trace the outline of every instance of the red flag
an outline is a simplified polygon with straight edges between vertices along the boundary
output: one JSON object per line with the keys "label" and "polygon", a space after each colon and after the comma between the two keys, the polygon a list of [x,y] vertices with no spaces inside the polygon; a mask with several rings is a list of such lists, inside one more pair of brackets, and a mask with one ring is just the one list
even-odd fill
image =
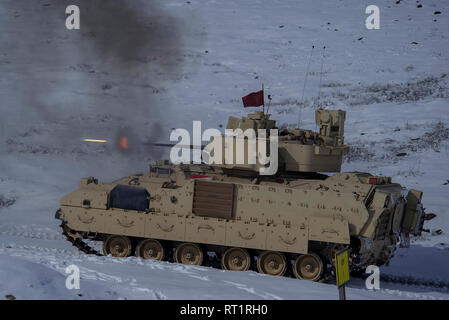
{"label": "red flag", "polygon": [[243,97],[242,99],[244,107],[255,107],[264,105],[264,94],[263,90],[259,90],[261,91],[251,93]]}

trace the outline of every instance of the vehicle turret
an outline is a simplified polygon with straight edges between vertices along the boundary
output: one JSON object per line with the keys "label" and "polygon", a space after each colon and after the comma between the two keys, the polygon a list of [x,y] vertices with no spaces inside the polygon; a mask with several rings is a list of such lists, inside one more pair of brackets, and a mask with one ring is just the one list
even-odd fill
{"label": "vehicle turret", "polygon": [[[328,110],[320,109],[315,112],[316,123],[319,127],[319,132],[297,128],[280,130],[276,125],[276,121],[269,119],[271,115],[259,110],[243,118],[229,117],[225,133],[218,137],[214,137],[211,143],[205,147],[207,153],[222,148],[220,160],[210,164],[236,170],[260,171],[261,167],[270,166],[260,161],[266,149],[268,154],[272,155],[272,148],[277,145],[269,142],[273,139],[273,135],[277,134],[278,169],[274,174],[285,172],[340,172],[343,156],[349,151],[349,147],[344,144],[344,125],[346,112],[342,110]],[[253,145],[255,157],[252,161],[249,157],[252,149],[248,142],[251,137],[257,138],[258,143]],[[238,150],[239,143],[243,148],[244,156],[239,162],[238,153],[243,151]],[[258,141],[265,140],[265,146]]]}

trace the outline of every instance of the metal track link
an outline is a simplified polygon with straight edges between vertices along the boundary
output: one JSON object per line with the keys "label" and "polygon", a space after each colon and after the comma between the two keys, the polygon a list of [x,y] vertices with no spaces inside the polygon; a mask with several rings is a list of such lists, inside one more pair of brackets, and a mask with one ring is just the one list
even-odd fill
{"label": "metal track link", "polygon": [[81,236],[75,232],[74,234],[71,229],[66,225],[63,222],[60,226],[62,229],[62,233],[66,238],[68,241],[72,243],[72,245],[79,249],[81,251],[87,254],[91,254],[99,256],[103,256],[102,254],[92,248],[83,241]]}

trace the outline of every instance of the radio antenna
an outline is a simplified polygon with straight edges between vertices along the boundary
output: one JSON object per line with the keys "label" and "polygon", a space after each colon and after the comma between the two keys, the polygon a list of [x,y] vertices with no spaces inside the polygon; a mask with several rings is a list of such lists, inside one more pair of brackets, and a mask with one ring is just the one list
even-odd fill
{"label": "radio antenna", "polygon": [[312,45],[309,58],[307,65],[304,81],[303,86],[303,88],[301,100],[302,105],[300,105],[298,117],[298,128],[300,127],[301,119],[301,115],[302,109],[304,105],[304,95],[309,71],[312,55],[314,49],[314,45]]}
{"label": "radio antenna", "polygon": [[318,98],[317,100],[318,108],[320,107],[321,100],[320,102],[321,89],[323,73],[323,69],[325,57],[325,51],[326,47],[324,46],[323,45],[322,58],[321,68],[320,77],[319,87],[318,94]]}

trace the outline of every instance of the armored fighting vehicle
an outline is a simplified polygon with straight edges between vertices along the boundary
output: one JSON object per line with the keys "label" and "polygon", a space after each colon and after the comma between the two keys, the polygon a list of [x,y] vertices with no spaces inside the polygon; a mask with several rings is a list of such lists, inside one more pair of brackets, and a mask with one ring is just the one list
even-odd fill
{"label": "armored fighting vehicle", "polygon": [[[275,173],[261,176],[259,169],[262,165],[245,160],[240,164],[229,163],[217,164],[171,164],[166,161],[158,161],[150,166],[147,172],[131,175],[110,183],[100,183],[93,177],[81,179],[78,190],[62,198],[56,218],[62,220],[61,227],[68,240],[85,253],[100,254],[88,245],[85,239],[103,241],[103,254],[115,257],[127,257],[133,255],[146,259],[164,260],[191,265],[203,265],[213,258],[220,262],[222,269],[243,271],[253,268],[264,274],[281,276],[288,272],[298,278],[316,281],[321,279],[333,269],[335,252],[349,248],[351,270],[361,270],[371,264],[380,266],[389,262],[398,245],[408,247],[410,235],[419,236],[423,230],[424,221],[433,218],[434,214],[426,214],[421,202],[422,192],[417,190],[408,191],[389,177],[357,172],[340,173],[343,156],[350,150],[344,143],[345,110],[316,110],[316,122],[320,132],[298,129],[286,129],[279,132],[277,149],[268,152],[278,152],[278,167]],[[276,129],[276,121],[270,119],[270,115],[260,111],[241,118],[230,117],[227,129]],[[220,139],[229,145],[229,136],[214,137],[214,143]],[[246,138],[233,135],[234,140]],[[268,150],[270,137],[266,136]]]}

